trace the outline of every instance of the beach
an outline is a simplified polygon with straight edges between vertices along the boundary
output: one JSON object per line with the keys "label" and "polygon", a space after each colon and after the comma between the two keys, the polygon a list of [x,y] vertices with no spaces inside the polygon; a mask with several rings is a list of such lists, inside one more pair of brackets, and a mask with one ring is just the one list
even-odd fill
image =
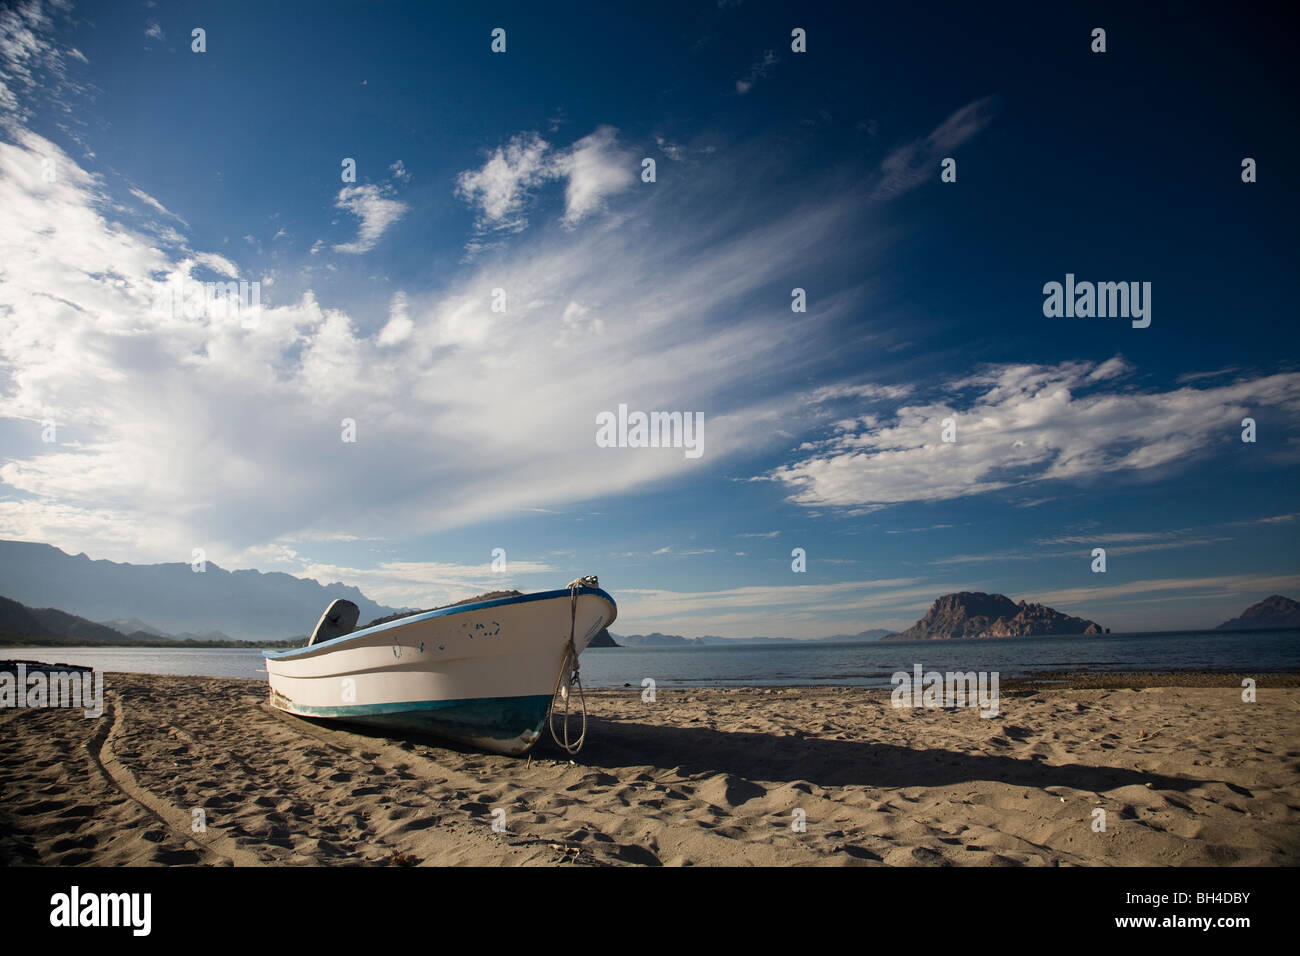
{"label": "beach", "polygon": [[0,709],[0,861],[7,865],[917,865],[928,866],[1295,865],[1300,846],[1300,680],[1260,676],[1256,702],[1243,702],[1239,677],[1219,675],[1125,675],[1002,684],[999,715],[988,719],[972,708],[895,708],[887,691],[858,688],[659,688],[650,702],[639,687],[586,692],[590,720],[585,748],[572,760],[545,736],[529,758],[509,758],[448,746],[426,737],[393,737],[293,718],[268,707],[265,681],[108,673],[102,718],[67,709]]}

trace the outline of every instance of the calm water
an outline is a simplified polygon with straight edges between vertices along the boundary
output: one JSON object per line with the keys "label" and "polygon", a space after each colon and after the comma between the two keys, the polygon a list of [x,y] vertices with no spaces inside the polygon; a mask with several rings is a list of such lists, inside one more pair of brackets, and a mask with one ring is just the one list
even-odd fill
{"label": "calm water", "polygon": [[[1300,630],[1256,632],[1199,632],[1088,637],[1007,639],[961,642],[920,642],[844,645],[813,644],[729,647],[595,648],[583,652],[581,663],[585,687],[638,686],[648,676],[661,686],[819,685],[889,686],[891,673],[921,664],[924,670],[998,671],[1004,679],[1049,671],[1207,670],[1258,673],[1300,670]],[[261,651],[254,649],[68,648],[1,648],[0,657],[80,664],[107,671],[233,677],[266,678]]]}

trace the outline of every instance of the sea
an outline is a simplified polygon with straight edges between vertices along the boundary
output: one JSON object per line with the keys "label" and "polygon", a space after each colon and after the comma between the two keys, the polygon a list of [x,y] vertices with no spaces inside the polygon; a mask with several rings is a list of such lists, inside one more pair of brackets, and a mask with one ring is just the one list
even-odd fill
{"label": "sea", "polygon": [[[656,687],[809,686],[818,685],[888,687],[895,672],[911,673],[917,664],[925,671],[998,671],[1001,680],[1058,672],[1209,671],[1260,674],[1300,671],[1300,630],[1232,632],[1210,631],[977,640],[864,643],[793,643],[690,646],[588,648],[580,660],[583,685],[590,688],[644,686],[648,677]],[[85,665],[104,671],[265,679],[262,650],[253,648],[118,648],[62,647],[0,647],[0,658]]]}

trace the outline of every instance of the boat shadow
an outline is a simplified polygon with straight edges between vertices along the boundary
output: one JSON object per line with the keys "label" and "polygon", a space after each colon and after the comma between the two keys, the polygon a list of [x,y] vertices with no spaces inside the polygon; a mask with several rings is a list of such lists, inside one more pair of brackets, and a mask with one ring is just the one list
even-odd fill
{"label": "boat shadow", "polygon": [[[645,724],[632,721],[589,718],[587,743],[574,761],[583,766],[615,772],[621,769],[644,767],[675,771],[681,775],[731,774],[743,779],[790,783],[802,781],[825,787],[858,786],[882,788],[931,787],[984,781],[1038,788],[1057,786],[1085,791],[1100,792],[1133,785],[1183,792],[1217,781],[1240,793],[1242,789],[1224,781],[1178,777],[1147,771],[1072,763],[1051,765],[1036,756],[912,748],[886,743]],[[533,752],[538,757],[568,759],[546,735]]]}

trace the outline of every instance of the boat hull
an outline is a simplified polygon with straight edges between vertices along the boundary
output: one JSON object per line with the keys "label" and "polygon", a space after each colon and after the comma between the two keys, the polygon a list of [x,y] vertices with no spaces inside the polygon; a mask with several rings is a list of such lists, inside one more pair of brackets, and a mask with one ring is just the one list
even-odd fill
{"label": "boat hull", "polygon": [[[386,730],[422,732],[477,748],[513,755],[525,754],[540,738],[566,655],[570,629],[570,591],[566,589],[460,606],[408,617],[319,644],[266,657],[271,705],[292,714],[338,721]],[[612,623],[618,613],[613,599],[600,588],[579,588],[574,643],[579,655],[598,631]]]}

